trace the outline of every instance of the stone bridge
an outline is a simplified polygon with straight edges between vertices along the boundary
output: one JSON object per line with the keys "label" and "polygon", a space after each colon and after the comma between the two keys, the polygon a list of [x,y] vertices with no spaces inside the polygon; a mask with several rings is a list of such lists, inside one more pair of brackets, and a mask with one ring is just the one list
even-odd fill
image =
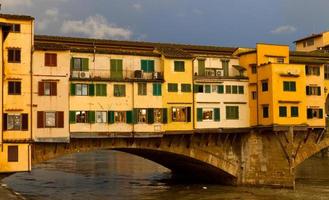
{"label": "stone bridge", "polygon": [[153,161],[168,168],[175,174],[182,175],[187,177],[200,178],[204,180],[223,184],[238,185],[251,185],[258,186],[262,185],[282,187],[294,187],[295,183],[295,168],[306,159],[323,149],[329,146],[329,135],[322,129],[300,129],[288,127],[283,129],[267,128],[254,129],[248,132],[218,133],[169,134],[165,134],[158,137],[114,137],[92,138],[71,138],[70,143],[34,143],[32,147],[32,163],[34,164],[58,157],[67,154],[105,149],[109,149],[121,151],[140,156]]}

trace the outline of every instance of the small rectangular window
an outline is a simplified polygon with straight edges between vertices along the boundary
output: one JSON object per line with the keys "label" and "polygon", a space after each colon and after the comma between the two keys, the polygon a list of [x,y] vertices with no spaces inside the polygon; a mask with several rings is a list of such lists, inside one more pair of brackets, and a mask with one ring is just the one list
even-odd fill
{"label": "small rectangular window", "polygon": [[197,93],[203,93],[204,91],[203,85],[196,85],[198,84],[194,85],[194,92]]}
{"label": "small rectangular window", "polygon": [[163,113],[163,109],[159,108],[155,108],[154,111],[154,123],[162,123],[163,119],[162,120]]}
{"label": "small rectangular window", "polygon": [[168,83],[168,92],[178,92],[178,84],[176,83]]}
{"label": "small rectangular window", "polygon": [[218,85],[217,87],[217,91],[219,94],[223,94],[224,92],[224,86],[222,85]]}
{"label": "small rectangular window", "polygon": [[96,111],[95,113],[96,123],[106,123],[107,121],[107,112],[105,111]]}
{"label": "small rectangular window", "polygon": [[264,81],[260,82],[262,83],[262,91],[264,92],[268,91],[268,81]]}
{"label": "small rectangular window", "polygon": [[185,70],[185,62],[183,61],[174,61],[174,71],[177,72],[184,72]]}
{"label": "small rectangular window", "polygon": [[75,95],[80,96],[88,96],[88,84],[75,84]]}
{"label": "small rectangular window", "polygon": [[117,97],[125,97],[126,95],[126,87],[125,85],[121,85],[115,84],[114,87],[114,96]]}
{"label": "small rectangular window", "polygon": [[55,127],[56,125],[56,113],[54,112],[45,112],[45,127]]}
{"label": "small rectangular window", "polygon": [[287,107],[285,106],[280,106],[279,109],[279,116],[282,117],[287,117]]}
{"label": "small rectangular window", "polygon": [[143,96],[147,95],[147,83],[138,83],[138,94],[139,96]]}
{"label": "small rectangular window", "polygon": [[226,85],[225,88],[226,94],[231,94],[232,92],[232,91],[231,87],[232,89],[231,85]]}
{"label": "small rectangular window", "polygon": [[86,111],[78,111],[74,114],[76,114],[75,120],[76,118],[76,123],[88,123],[88,112]]}
{"label": "small rectangular window", "polygon": [[191,84],[181,84],[181,92],[191,92]]}
{"label": "small rectangular window", "polygon": [[8,63],[20,63],[21,61],[21,49],[13,48],[8,48]]}
{"label": "small rectangular window", "polygon": [[292,92],[296,91],[296,82],[294,81],[284,81],[283,84],[283,91],[292,91]]}
{"label": "small rectangular window", "polygon": [[257,65],[256,64],[252,64],[251,67],[252,74],[256,74],[257,72]]}
{"label": "small rectangular window", "polygon": [[237,106],[226,106],[226,119],[229,120],[234,120],[239,119],[239,107]]}
{"label": "small rectangular window", "polygon": [[8,84],[8,95],[21,95],[21,82],[19,81],[9,81]]}
{"label": "small rectangular window", "polygon": [[280,64],[284,63],[284,57],[277,57],[277,63],[281,63]]}
{"label": "small rectangular window", "polygon": [[87,58],[79,58],[73,57],[71,61],[71,69],[74,71],[88,71],[89,69],[89,59]]}
{"label": "small rectangular window", "polygon": [[238,86],[238,93],[240,94],[244,94],[244,86]]}
{"label": "small rectangular window", "polygon": [[211,93],[211,85],[205,85],[205,93]]}
{"label": "small rectangular window", "polygon": [[19,24],[12,24],[10,31],[11,32],[17,33],[21,32],[21,25]]}
{"label": "small rectangular window", "polygon": [[299,113],[299,110],[297,106],[292,106],[291,109],[291,117],[298,117]]}
{"label": "small rectangular window", "polygon": [[56,96],[57,94],[57,82],[40,81],[38,84],[38,95],[43,96]]}
{"label": "small rectangular window", "polygon": [[238,94],[238,87],[235,85],[233,85],[232,88],[232,94]]}
{"label": "small rectangular window", "polygon": [[213,121],[214,116],[213,115],[213,109],[202,109],[203,113],[202,111],[202,121]]}
{"label": "small rectangular window", "polygon": [[96,84],[96,96],[107,96],[107,84]]}
{"label": "small rectangular window", "polygon": [[187,116],[188,114],[187,107],[172,107],[171,111],[172,115],[171,115],[173,123],[174,122],[187,122],[188,120],[188,116]]}
{"label": "small rectangular window", "polygon": [[263,106],[262,108],[263,114],[263,118],[268,118],[269,116],[269,106]]}
{"label": "small rectangular window", "polygon": [[138,109],[138,123],[147,123],[147,109]]}
{"label": "small rectangular window", "polygon": [[55,53],[45,53],[45,66],[50,67],[56,67],[57,65],[57,54]]}
{"label": "small rectangular window", "polygon": [[16,145],[12,145],[8,146],[8,162],[18,162],[18,146]]}
{"label": "small rectangular window", "polygon": [[114,122],[117,123],[126,123],[126,112],[124,111],[114,111]]}

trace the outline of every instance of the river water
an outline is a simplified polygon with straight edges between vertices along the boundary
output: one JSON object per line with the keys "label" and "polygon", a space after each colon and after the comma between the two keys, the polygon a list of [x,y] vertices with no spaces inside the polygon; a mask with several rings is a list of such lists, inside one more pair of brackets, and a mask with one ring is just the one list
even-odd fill
{"label": "river water", "polygon": [[172,179],[170,171],[152,162],[139,157],[124,153],[115,151],[99,151],[87,153],[79,153],[59,158],[36,166],[31,173],[21,173],[15,174],[3,180],[11,189],[21,194],[28,199],[35,200],[73,200],[77,199],[100,200],[124,200],[128,199],[151,200],[174,200],[178,199],[185,200],[217,200],[230,199],[237,200],[241,199],[252,200],[273,200],[312,199],[321,200],[329,199],[329,159],[322,159],[314,157],[306,161],[298,170],[298,177],[295,191],[283,189],[257,188],[237,187],[214,185],[186,183]]}

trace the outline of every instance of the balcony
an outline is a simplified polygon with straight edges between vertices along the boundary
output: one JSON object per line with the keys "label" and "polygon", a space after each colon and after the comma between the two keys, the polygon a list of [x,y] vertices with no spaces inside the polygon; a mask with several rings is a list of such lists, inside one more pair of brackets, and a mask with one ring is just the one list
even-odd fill
{"label": "balcony", "polygon": [[229,74],[225,74],[223,69],[215,68],[205,68],[204,74],[195,74],[195,78],[196,80],[205,79],[248,79],[248,77],[244,75],[245,68],[238,68],[238,66],[235,66],[237,67],[233,67],[239,71],[233,75]]}
{"label": "balcony", "polygon": [[163,80],[163,73],[161,72],[144,72],[141,70],[130,70],[116,71],[104,70],[96,69],[98,70],[80,71],[71,71],[70,75],[70,79],[73,80],[77,80],[98,81],[129,81],[133,82],[134,81],[143,81],[158,82],[162,82]]}

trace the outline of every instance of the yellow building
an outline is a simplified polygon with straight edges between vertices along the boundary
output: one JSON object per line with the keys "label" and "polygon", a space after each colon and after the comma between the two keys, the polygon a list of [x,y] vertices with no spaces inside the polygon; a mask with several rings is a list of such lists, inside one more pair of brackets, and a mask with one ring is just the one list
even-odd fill
{"label": "yellow building", "polygon": [[30,143],[32,139],[31,100],[31,62],[32,64],[31,53],[33,44],[34,28],[34,18],[27,16],[0,14],[1,36],[0,34],[2,52],[1,61],[2,86],[1,89],[1,111],[2,115],[1,122],[2,126],[1,131],[1,137],[0,141],[1,145],[0,158],[0,172],[29,171],[31,168]]}
{"label": "yellow building", "polygon": [[313,51],[328,47],[329,45],[329,31],[326,31],[321,33],[315,34],[313,34],[309,36],[299,39],[295,41],[294,42],[296,46],[296,51],[307,51],[305,52]]}

